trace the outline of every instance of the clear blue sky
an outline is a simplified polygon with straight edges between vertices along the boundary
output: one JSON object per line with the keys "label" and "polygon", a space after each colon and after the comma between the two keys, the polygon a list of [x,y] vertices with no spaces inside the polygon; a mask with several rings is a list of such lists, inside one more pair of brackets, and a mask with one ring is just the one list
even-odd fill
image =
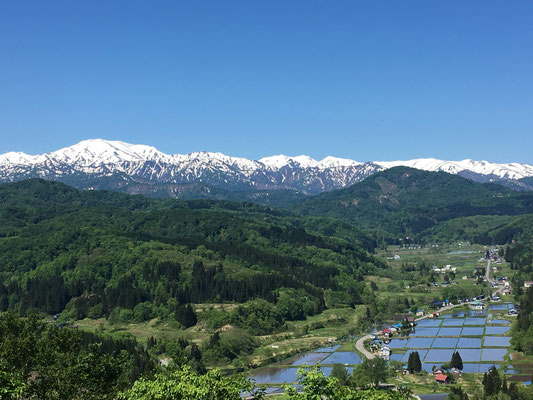
{"label": "clear blue sky", "polygon": [[252,158],[282,153],[290,155],[306,154],[319,159],[329,154],[363,161],[435,157],[447,159],[473,158],[499,162],[533,162],[533,5],[532,1],[424,1],[313,1],[130,1],[31,1],[7,0],[0,2],[0,152],[21,151],[34,154],[54,150],[88,138],[103,138],[152,145],[167,153],[183,153],[205,150]]}

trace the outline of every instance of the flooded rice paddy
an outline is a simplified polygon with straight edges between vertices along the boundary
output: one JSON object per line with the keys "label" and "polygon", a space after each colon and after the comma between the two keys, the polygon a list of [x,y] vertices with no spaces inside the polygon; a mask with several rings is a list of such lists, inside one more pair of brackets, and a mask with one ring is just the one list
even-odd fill
{"label": "flooded rice paddy", "polygon": [[[417,351],[422,362],[422,367],[425,371],[429,372],[443,364],[449,362],[454,351],[458,351],[462,358],[464,367],[463,372],[468,373],[486,373],[492,365],[499,366],[508,352],[510,344],[510,338],[502,335],[507,334],[510,328],[510,321],[502,319],[493,319],[492,313],[487,316],[487,311],[469,311],[456,313],[432,319],[427,319],[419,321],[415,330],[407,338],[393,338],[388,345],[391,350],[391,359],[407,363],[410,352]],[[330,376],[333,364],[339,363],[347,366],[349,374],[356,365],[362,362],[361,357],[355,352],[339,351],[340,345],[329,347],[324,347],[292,357],[271,366],[253,371],[249,376],[259,384],[279,385],[287,383],[294,383],[297,379],[297,367],[304,365],[320,365],[325,375]],[[507,368],[505,372],[511,374],[524,373],[518,368]],[[498,304],[506,309],[512,308],[513,304]],[[489,310],[494,306],[490,305]]]}

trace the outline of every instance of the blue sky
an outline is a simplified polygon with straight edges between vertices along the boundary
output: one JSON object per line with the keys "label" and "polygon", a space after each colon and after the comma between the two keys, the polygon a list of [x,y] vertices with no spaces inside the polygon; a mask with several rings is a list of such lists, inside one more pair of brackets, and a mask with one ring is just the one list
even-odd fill
{"label": "blue sky", "polygon": [[0,152],[19,151],[35,154],[67,146],[88,138],[103,138],[152,145],[167,153],[185,153],[205,150],[252,158],[282,153],[290,155],[307,154],[318,159],[330,155],[363,161],[434,157],[448,159],[474,158],[498,162],[533,162],[533,23],[533,1],[314,1],[128,1],[52,2],[7,0],[0,3]]}

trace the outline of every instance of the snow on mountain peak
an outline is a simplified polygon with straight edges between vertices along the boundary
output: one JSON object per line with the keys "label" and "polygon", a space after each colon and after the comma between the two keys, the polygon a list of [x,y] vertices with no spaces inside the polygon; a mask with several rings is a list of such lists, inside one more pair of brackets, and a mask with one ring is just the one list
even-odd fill
{"label": "snow on mountain peak", "polygon": [[45,156],[63,162],[71,164],[89,165],[112,164],[118,163],[126,161],[132,162],[137,161],[144,161],[169,157],[150,146],[129,144],[124,142],[99,139],[84,140],[72,146],[60,149],[54,152],[45,154]]}
{"label": "snow on mountain peak", "polygon": [[130,144],[124,142],[99,139],[90,139],[53,152],[36,155],[29,155],[19,152],[12,152],[0,155],[0,180],[21,179],[28,176],[63,177],[73,173],[87,173],[93,176],[109,176],[118,171],[123,176],[133,176],[160,182],[212,182],[216,185],[236,184],[265,189],[285,188],[300,190],[312,193],[344,187],[355,183],[380,170],[400,166],[406,166],[428,171],[443,171],[479,179],[484,176],[490,180],[498,178],[516,180],[533,175],[533,165],[519,163],[499,164],[468,159],[460,161],[448,161],[432,158],[422,158],[403,161],[370,162],[362,163],[352,160],[328,156],[319,161],[305,155],[291,157],[282,154],[263,158],[257,161],[238,157],[233,157],[217,152],[195,152],[188,154],[165,154],[151,146]]}
{"label": "snow on mountain peak", "polygon": [[286,156],[282,154],[280,155],[265,157],[258,160],[258,161],[272,168],[279,169],[283,167],[291,164],[296,163],[305,168],[310,168],[317,167],[319,163],[311,157],[304,155],[297,156],[293,157]]}
{"label": "snow on mountain peak", "polygon": [[361,165],[362,163],[349,159],[339,158],[331,156],[326,157],[320,161],[320,165],[325,168],[347,167]]}
{"label": "snow on mountain peak", "polygon": [[1,154],[0,157],[0,165],[7,164],[18,164],[27,163],[31,160],[32,156],[29,155],[22,152],[7,152],[9,153]]}
{"label": "snow on mountain peak", "polygon": [[503,164],[493,163],[486,161],[475,161],[471,159],[465,159],[461,161],[448,161],[432,158],[417,159],[402,161],[378,162],[374,163],[385,168],[391,168],[397,166],[404,166],[429,171],[442,171],[454,174],[457,174],[463,171],[468,171],[483,175],[491,175],[505,179],[519,179],[533,175],[533,165],[514,163]]}

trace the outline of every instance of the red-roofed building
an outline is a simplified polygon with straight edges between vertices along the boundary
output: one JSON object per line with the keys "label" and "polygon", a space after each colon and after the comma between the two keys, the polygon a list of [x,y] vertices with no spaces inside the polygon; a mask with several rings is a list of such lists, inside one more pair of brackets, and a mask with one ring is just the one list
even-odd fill
{"label": "red-roofed building", "polygon": [[437,374],[436,377],[436,381],[442,383],[448,383],[449,381],[449,377],[447,375],[443,374]]}

